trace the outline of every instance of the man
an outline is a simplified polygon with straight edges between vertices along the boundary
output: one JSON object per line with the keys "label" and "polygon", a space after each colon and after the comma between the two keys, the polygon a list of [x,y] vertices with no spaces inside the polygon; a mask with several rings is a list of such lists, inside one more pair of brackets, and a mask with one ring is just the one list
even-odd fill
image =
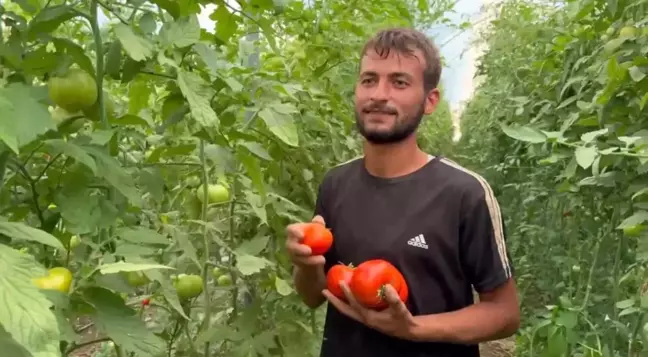
{"label": "man", "polygon": [[[328,226],[334,234],[334,244],[324,256],[312,256],[309,247],[301,244],[303,223],[292,224],[287,229],[287,249],[295,266],[294,279],[296,288],[305,303],[313,308],[329,301],[321,357],[451,357],[479,357],[478,343],[510,336],[519,328],[519,308],[512,270],[505,243],[500,209],[491,189],[483,178],[446,159],[429,155],[418,147],[415,134],[423,115],[432,113],[439,100],[438,84],[441,70],[438,50],[422,33],[407,29],[389,29],[379,33],[366,44],[362,52],[359,77],[355,89],[356,125],[365,139],[364,157],[339,165],[328,172],[320,186],[314,221]],[[388,286],[386,296],[390,306],[385,311],[372,311],[361,307],[354,299],[347,286],[342,285],[349,303],[345,303],[326,290],[325,274],[331,266],[340,262],[357,266],[365,260],[382,258],[395,265],[403,274],[409,287],[409,299],[403,304],[393,289]],[[473,287],[479,294],[479,303],[473,303]]]}

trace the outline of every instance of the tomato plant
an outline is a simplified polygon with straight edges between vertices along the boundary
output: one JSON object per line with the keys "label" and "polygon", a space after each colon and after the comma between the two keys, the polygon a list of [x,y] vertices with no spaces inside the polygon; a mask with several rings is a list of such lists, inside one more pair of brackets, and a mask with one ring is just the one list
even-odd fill
{"label": "tomato plant", "polygon": [[71,68],[63,75],[50,78],[48,85],[49,96],[55,104],[69,112],[75,112],[89,108],[97,101],[97,86],[95,80],[85,71],[79,68]]}
{"label": "tomato plant", "polygon": [[374,309],[381,309],[387,307],[387,303],[385,300],[385,285],[390,284],[396,291],[403,302],[407,302],[409,291],[408,286],[404,277],[396,267],[387,261],[380,259],[371,259],[360,264],[354,269],[349,286],[352,293],[359,303],[366,307]]}
{"label": "tomato plant", "polygon": [[[324,312],[312,311],[300,302],[291,283],[290,265],[276,241],[288,224],[310,219],[319,183],[328,169],[359,154],[363,146],[353,138],[353,109],[346,103],[357,76],[358,47],[377,29],[386,25],[427,27],[440,20],[453,1],[401,0],[359,3],[355,14],[344,1],[207,3],[188,1],[4,1],[0,7],[0,244],[0,289],[9,318],[0,318],[9,345],[24,348],[27,355],[76,356],[101,345],[114,347],[113,355],[149,357],[160,356],[317,356]],[[445,147],[452,132],[452,118],[444,98],[431,122],[444,124],[421,130],[424,144]],[[24,280],[42,278],[50,267],[64,267],[72,273],[73,289],[58,297]],[[142,296],[157,302],[144,310]]]}
{"label": "tomato plant", "polygon": [[301,243],[310,247],[312,251],[312,255],[321,255],[325,253],[329,250],[333,243],[333,237],[332,232],[323,225],[319,223],[309,223],[305,225],[303,233],[303,239]]}
{"label": "tomato plant", "polygon": [[340,282],[343,281],[350,287],[351,279],[353,275],[354,271],[354,267],[349,265],[340,264],[336,264],[330,268],[326,276],[327,280],[327,289],[334,295],[344,301],[348,301],[340,285]]}

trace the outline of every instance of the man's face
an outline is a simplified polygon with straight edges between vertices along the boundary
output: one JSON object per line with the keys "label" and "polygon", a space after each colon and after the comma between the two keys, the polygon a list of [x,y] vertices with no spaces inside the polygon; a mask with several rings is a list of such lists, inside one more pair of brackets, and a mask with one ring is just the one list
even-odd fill
{"label": "man's face", "polygon": [[382,58],[371,48],[362,59],[360,76],[355,89],[356,124],[361,134],[370,142],[378,144],[386,144],[399,142],[407,138],[415,132],[424,114],[428,114],[432,112],[438,100],[438,93],[436,89],[425,94],[423,82],[423,72],[426,66],[424,57],[420,51],[414,52],[414,56],[405,55],[392,50],[387,58]]}

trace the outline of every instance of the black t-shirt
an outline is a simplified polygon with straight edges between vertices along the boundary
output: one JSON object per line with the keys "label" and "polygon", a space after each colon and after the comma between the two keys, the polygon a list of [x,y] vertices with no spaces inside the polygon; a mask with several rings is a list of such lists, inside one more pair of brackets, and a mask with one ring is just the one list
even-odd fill
{"label": "black t-shirt", "polygon": [[[334,234],[334,244],[325,255],[326,260],[325,271],[338,262],[357,265],[367,260],[378,258],[388,260],[403,273],[409,288],[408,308],[414,316],[454,311],[473,304],[472,286],[478,292],[488,291],[506,282],[513,274],[504,239],[504,229],[500,209],[491,189],[483,178],[444,158],[432,158],[425,166],[411,174],[396,178],[380,178],[371,175],[366,169],[362,157],[335,167],[328,172],[320,185],[315,214],[320,214]],[[320,357],[479,357],[478,345],[414,342],[388,336],[346,317],[332,305],[328,306]]]}

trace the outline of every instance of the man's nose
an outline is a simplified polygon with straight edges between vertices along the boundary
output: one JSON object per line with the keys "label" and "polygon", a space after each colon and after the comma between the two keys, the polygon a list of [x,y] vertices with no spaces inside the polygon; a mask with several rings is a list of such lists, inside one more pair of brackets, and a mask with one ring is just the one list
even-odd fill
{"label": "man's nose", "polygon": [[390,90],[389,86],[388,81],[380,80],[374,88],[371,94],[371,99],[374,101],[385,101],[389,99],[389,94]]}

